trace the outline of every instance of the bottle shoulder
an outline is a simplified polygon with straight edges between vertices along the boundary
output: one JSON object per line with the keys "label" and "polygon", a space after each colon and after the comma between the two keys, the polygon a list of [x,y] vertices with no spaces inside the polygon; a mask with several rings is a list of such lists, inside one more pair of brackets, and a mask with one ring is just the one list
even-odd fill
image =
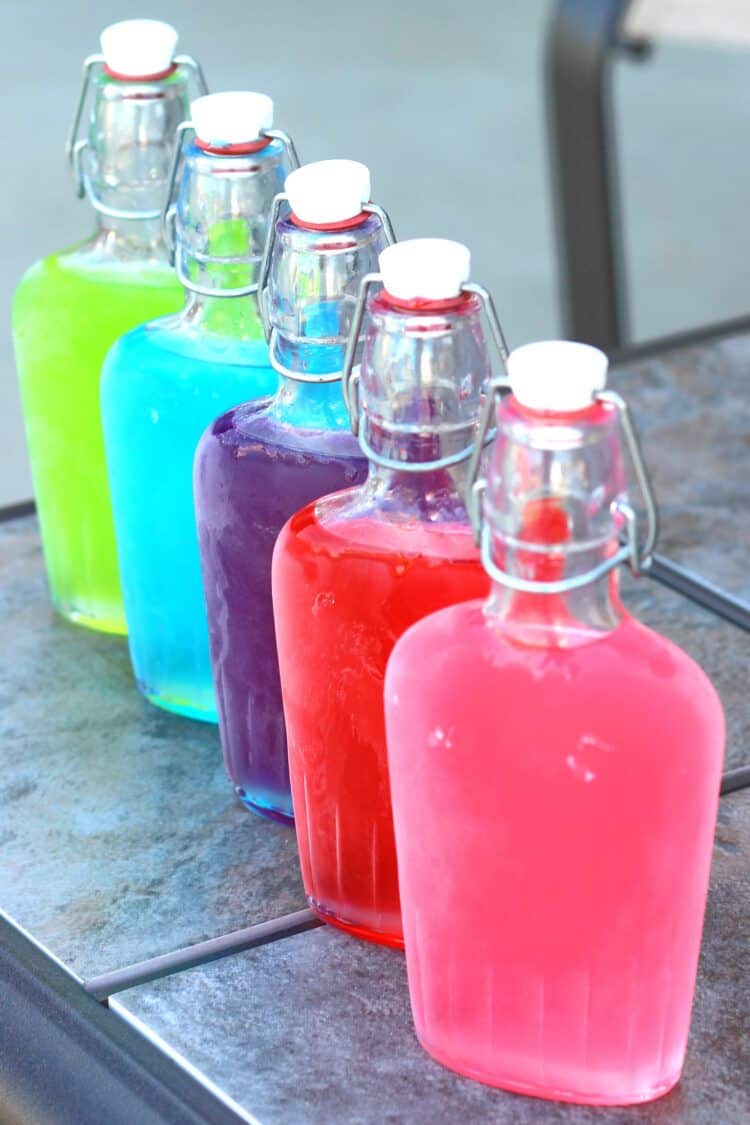
{"label": "bottle shoulder", "polygon": [[387,518],[381,510],[371,504],[368,483],[343,489],[312,502],[293,516],[288,524],[287,536],[296,540],[295,549],[327,554],[332,557],[355,556],[431,560],[437,563],[459,563],[472,565],[484,577],[478,551],[474,544],[468,524],[461,522],[433,522],[408,511],[390,512]]}
{"label": "bottle shoulder", "polygon": [[278,395],[274,394],[260,399],[244,402],[219,417],[209,429],[206,436],[239,456],[246,452],[261,454],[265,449],[269,456],[301,455],[356,462],[361,469],[357,476],[363,474],[366,461],[355,438],[349,431],[341,429],[305,428],[289,424],[277,408]]}
{"label": "bottle shoulder", "polygon": [[103,250],[100,244],[92,240],[86,240],[45,256],[28,266],[17,287],[16,294],[31,290],[53,290],[69,285],[73,282],[117,285],[128,288],[139,287],[146,289],[162,290],[179,295],[182,289],[166,259],[161,257],[119,257]]}
{"label": "bottle shoulder", "polygon": [[205,333],[195,328],[183,310],[158,317],[137,326],[119,338],[110,351],[110,364],[131,366],[137,362],[139,371],[146,366],[169,372],[181,380],[189,373],[201,371],[214,377],[258,374],[264,399],[274,391],[277,380],[269,364],[265,344],[256,341]]}
{"label": "bottle shoulder", "polygon": [[417,669],[438,652],[442,674],[471,683],[495,684],[499,700],[508,692],[509,676],[532,676],[532,687],[543,701],[551,683],[565,686],[573,707],[575,698],[608,698],[617,709],[649,703],[663,712],[691,713],[723,723],[723,708],[715,688],[702,667],[676,644],[626,613],[617,627],[583,643],[551,645],[518,643],[481,599],[445,608],[416,623],[397,641],[399,671],[408,675],[410,669]]}

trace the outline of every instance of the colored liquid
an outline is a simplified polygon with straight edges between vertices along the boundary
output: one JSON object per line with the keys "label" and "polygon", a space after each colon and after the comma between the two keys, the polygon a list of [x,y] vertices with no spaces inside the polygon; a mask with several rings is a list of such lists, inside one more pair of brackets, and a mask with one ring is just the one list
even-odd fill
{"label": "colored liquid", "polygon": [[196,447],[206,426],[221,412],[245,399],[268,396],[276,389],[277,377],[269,365],[266,344],[261,340],[234,339],[202,333],[192,334],[182,318],[168,318],[134,330],[117,343],[107,358],[102,379],[102,410],[131,656],[138,687],[151,702],[170,711],[211,722],[217,721],[193,498],[193,463]]}
{"label": "colored liquid", "polygon": [[464,524],[385,523],[381,512],[372,518],[319,522],[313,504],[293,518],[280,536],[274,559],[274,599],[297,833],[304,883],[309,902],[321,916],[365,938],[393,945],[403,945],[384,725],[383,684],[386,664],[394,643],[410,625],[435,609],[487,593],[488,582],[467,528]]}
{"label": "colored liquid", "polygon": [[296,510],[318,497],[363,480],[367,467],[353,434],[348,432],[339,383],[316,386],[298,384],[287,403],[276,401],[265,409],[248,403],[218,419],[203,436],[195,461],[195,489],[197,518],[221,736],[227,771],[241,800],[253,810],[286,823],[293,817],[271,595],[271,563],[274,544],[281,527]]}
{"label": "colored liquid", "polygon": [[613,631],[568,648],[529,647],[512,642],[485,616],[481,603],[448,608],[413,627],[396,646],[386,675],[386,718],[410,991],[417,1034],[424,1047],[440,1061],[469,1077],[519,1092],[568,1101],[615,1104],[649,1100],[667,1091],[679,1078],[686,1047],[716,817],[724,734],[722,708],[705,674],[681,650],[628,617]]}
{"label": "colored liquid", "polygon": [[104,264],[83,249],[50,256],[31,267],[17,289],[13,311],[13,336],[33,479],[51,596],[56,608],[72,621],[101,631],[124,634],[126,629],[120,584],[99,406],[100,370],[107,350],[117,338],[143,320],[180,308],[183,293],[166,263],[147,266]]}

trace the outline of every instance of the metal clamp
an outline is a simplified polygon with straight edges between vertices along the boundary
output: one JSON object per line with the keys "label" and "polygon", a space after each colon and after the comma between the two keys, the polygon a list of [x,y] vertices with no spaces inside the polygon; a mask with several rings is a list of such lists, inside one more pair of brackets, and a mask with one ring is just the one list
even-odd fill
{"label": "metal clamp", "polygon": [[479,546],[482,532],[482,506],[487,484],[486,478],[480,476],[481,463],[485,448],[494,438],[496,431],[493,423],[498,403],[504,394],[510,392],[510,383],[506,373],[491,380],[485,400],[481,416],[475,444],[470,460],[467,484],[466,505],[470,520],[475,545]]}
{"label": "metal clamp", "polygon": [[[109,207],[93,195],[86,177],[83,162],[83,155],[88,146],[88,140],[78,136],[94,68],[98,66],[104,66],[106,61],[103,54],[97,53],[89,56],[84,60],[81,83],[72,121],[66,144],[66,155],[71,168],[77,197],[82,198],[88,192],[91,202],[98,211],[112,218],[125,219],[158,219],[161,212],[157,209],[146,211],[125,211]],[[191,70],[200,95],[204,95],[209,92],[202,68],[196,60],[187,55],[177,55],[173,61],[174,65],[181,66]]]}
{"label": "metal clamp", "polygon": [[174,56],[173,63],[187,69],[191,72],[200,96],[208,96],[209,90],[202,67],[198,61],[191,56],[184,54]]}
{"label": "metal clamp", "polygon": [[270,332],[269,345],[269,360],[272,367],[280,376],[299,382],[319,384],[338,382],[341,378],[341,371],[337,370],[329,373],[317,374],[302,372],[288,368],[280,362],[276,354],[277,332],[274,327]]}
{"label": "metal clamp", "polygon": [[433,472],[454,467],[468,460],[474,448],[473,444],[465,449],[428,461],[402,461],[386,457],[374,449],[366,439],[364,432],[360,427],[358,439],[361,450],[368,461],[386,469],[397,472],[418,473]]}
{"label": "metal clamp", "polygon": [[369,201],[362,204],[362,211],[374,215],[379,218],[383,227],[387,244],[391,245],[396,242],[396,237],[393,225],[389,215],[385,209],[371,201]]}
{"label": "metal clamp", "polygon": [[276,193],[272,203],[260,271],[258,293],[258,304],[266,340],[270,348],[270,343],[272,331],[268,315],[266,300],[272,253],[276,235],[276,227],[280,214],[282,205],[289,200],[286,192]]}
{"label": "metal clamp", "polygon": [[81,83],[78,97],[66,144],[66,155],[73,174],[77,198],[82,198],[85,192],[85,187],[82,168],[82,153],[88,142],[84,139],[78,140],[78,134],[94,67],[104,64],[105,60],[103,54],[92,54],[84,60]]}
{"label": "metal clamp", "polygon": [[[382,283],[382,274],[372,272],[362,279],[349,334],[342,375],[342,390],[349,414],[352,431],[362,445],[359,393],[360,371],[355,365],[356,352],[361,334],[370,287]],[[491,294],[480,284],[467,282],[461,288],[462,293],[480,297],[490,328],[491,334],[504,371],[509,352],[503,331]],[[476,479],[482,448],[492,440],[494,433],[489,432],[489,419],[491,412],[484,408],[477,443],[468,448],[459,455],[450,455],[450,460],[442,459],[438,462],[422,462],[415,471],[428,471],[469,460],[474,466],[474,479]],[[492,380],[490,386],[494,386],[496,380]]]}
{"label": "metal clamp", "polygon": [[261,136],[273,140],[278,140],[284,148],[287,154],[290,165],[290,171],[297,169],[300,165],[300,159],[294,142],[289,134],[284,131],[276,129],[266,129],[262,131]]}
{"label": "metal clamp", "polygon": [[[283,192],[277,194],[273,200],[261,267],[259,285],[259,306],[267,342],[269,343],[272,331],[269,319],[267,305],[267,292],[273,249],[275,244],[277,223],[279,219],[282,205],[288,202],[288,195]],[[370,201],[362,204],[362,211],[376,215],[380,219],[387,243],[392,245],[396,240],[395,232],[388,213],[376,203]]]}
{"label": "metal clamp", "polygon": [[170,264],[174,266],[176,243],[175,233],[177,206],[175,198],[175,191],[183,157],[183,139],[185,134],[191,131],[195,133],[193,122],[188,120],[179,124],[176,129],[173,149],[164,202],[161,212],[162,231],[168,254]]}
{"label": "metal clamp", "polygon": [[356,304],[350,327],[342,371],[342,392],[349,415],[352,433],[359,438],[359,416],[360,412],[359,393],[360,369],[354,365],[355,358],[361,335],[369,290],[374,286],[382,283],[382,274],[373,272],[365,275],[361,281]]}
{"label": "metal clamp", "polygon": [[[246,297],[256,293],[258,289],[258,282],[252,282],[246,285],[233,288],[225,288],[200,285],[188,276],[185,271],[181,260],[177,258],[173,264],[177,278],[181,285],[192,292],[205,297],[235,298]],[[226,265],[244,265],[244,262],[227,262]],[[220,260],[213,259],[217,264],[221,264]]]}
{"label": "metal clamp", "polygon": [[[184,121],[177,127],[173,152],[164,204],[161,213],[163,235],[168,249],[170,264],[175,265],[175,231],[177,206],[175,197],[177,184],[183,158],[183,143],[185,134],[189,132],[196,133],[192,121]],[[293,141],[288,134],[280,130],[269,129],[262,132],[262,136],[272,140],[278,140],[285,148],[292,169],[299,167],[299,157]],[[256,285],[251,292],[256,292],[260,286]],[[277,205],[275,197],[273,206]],[[228,295],[240,295],[233,293]]]}
{"label": "metal clamp", "polygon": [[602,577],[623,563],[627,563],[635,576],[639,576],[650,567],[658,533],[658,513],[651,483],[627,403],[615,391],[603,390],[597,394],[594,401],[611,405],[617,410],[619,423],[624,434],[645,510],[647,527],[645,540],[641,543],[636,512],[625,498],[612,503],[612,511],[624,517],[625,530],[618,550],[585,573],[554,581],[525,580],[502,570],[492,558],[492,528],[482,517],[482,502],[487,482],[478,475],[482,449],[482,433],[486,436],[490,419],[500,396],[511,389],[506,379],[493,382],[492,392],[487,401],[472,460],[467,489],[467,505],[471,516],[475,542],[480,546],[482,565],[493,580],[506,587],[519,592],[547,594],[560,594],[580,588]]}

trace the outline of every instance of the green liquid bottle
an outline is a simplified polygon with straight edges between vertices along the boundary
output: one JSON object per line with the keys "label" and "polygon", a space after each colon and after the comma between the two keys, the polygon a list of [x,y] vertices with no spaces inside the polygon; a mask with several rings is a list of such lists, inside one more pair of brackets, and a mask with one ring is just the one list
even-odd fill
{"label": "green liquid bottle", "polygon": [[[99,408],[100,371],[106,352],[118,337],[144,321],[180,309],[184,294],[170,266],[161,233],[160,216],[177,125],[188,116],[188,85],[192,69],[203,86],[201,70],[189,59],[173,59],[177,33],[159,21],[136,20],[113,25],[102,34],[103,55],[89,59],[69,151],[80,194],[86,194],[96,212],[96,230],[88,240],[39,261],[27,271],[16,292],[13,309],[13,337],[35,494],[51,596],[57,610],[71,621],[99,631],[122,634],[126,632]],[[89,85],[94,88],[87,140],[74,141]]]}

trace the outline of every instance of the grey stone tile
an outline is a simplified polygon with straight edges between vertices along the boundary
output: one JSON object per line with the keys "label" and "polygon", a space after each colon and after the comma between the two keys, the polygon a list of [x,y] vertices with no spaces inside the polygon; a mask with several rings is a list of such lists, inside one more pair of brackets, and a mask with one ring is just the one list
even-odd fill
{"label": "grey stone tile", "polygon": [[630,401],[638,425],[661,513],[660,551],[733,593],[750,600],[750,569],[747,564],[750,548],[750,529],[747,475],[750,464],[750,336],[738,334],[614,368],[611,384]]}
{"label": "grey stone tile", "polygon": [[55,615],[48,604],[35,519],[27,518],[0,526],[0,906],[75,971],[90,976],[299,908],[303,903],[293,831],[260,820],[237,806],[224,773],[217,728],[165,714],[142,701],[133,684],[125,641],[70,626]]}
{"label": "grey stone tile", "polygon": [[356,1125],[402,1122],[415,1125],[449,1122],[542,1122],[563,1125],[604,1125],[631,1122],[659,1125],[737,1125],[750,1119],[750,994],[746,986],[747,950],[750,939],[750,793],[729,795],[722,802],[689,1052],[682,1082],[671,1094],[655,1103],[633,1109],[603,1110],[566,1106],[513,1096],[463,1079],[433,1062],[418,1046],[412,1030],[403,957],[398,952],[362,943],[326,927],[122,993],[117,1003],[142,1020],[266,1125],[325,1125],[333,1121]]}
{"label": "grey stone tile", "polygon": [[750,635],[689,602],[683,597],[645,577],[634,580],[624,573],[622,587],[624,604],[639,620],[676,643],[698,662],[712,680],[722,700],[727,721],[726,770],[750,763],[750,710],[748,706],[747,671],[750,654]]}

